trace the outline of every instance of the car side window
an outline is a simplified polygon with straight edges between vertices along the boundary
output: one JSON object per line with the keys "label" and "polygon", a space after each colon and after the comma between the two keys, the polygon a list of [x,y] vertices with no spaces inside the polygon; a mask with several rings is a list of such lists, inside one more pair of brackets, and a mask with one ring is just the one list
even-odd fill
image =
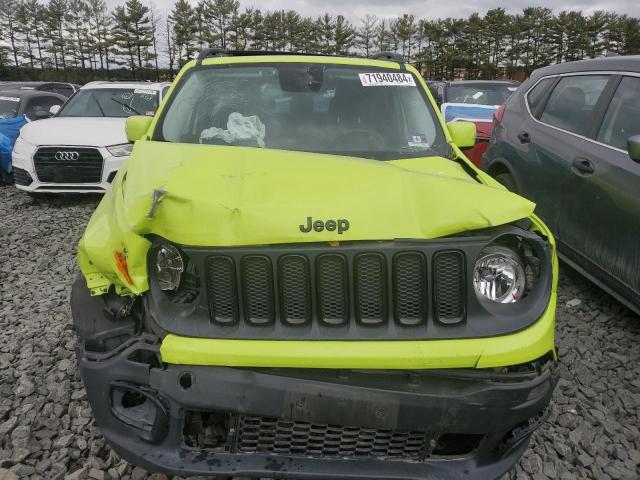
{"label": "car side window", "polygon": [[62,105],[63,101],[55,97],[50,97],[46,96],[44,97],[38,97],[30,99],[27,105],[24,113],[28,118],[33,119],[35,115],[38,111],[43,111],[48,112],[51,106],[56,105]]}
{"label": "car side window", "polygon": [[170,88],[170,85],[166,86],[162,89],[162,91],[161,98],[164,99],[164,98],[167,94]]}
{"label": "car side window", "polygon": [[558,82],[549,99],[540,118],[542,122],[583,136],[589,130],[591,115],[596,104],[610,79],[610,75],[577,75],[564,77]]}
{"label": "car side window", "polygon": [[546,78],[542,80],[532,89],[528,92],[527,97],[527,102],[530,110],[532,114],[537,118],[539,117],[539,113],[538,108],[543,100],[546,96],[556,79],[557,78],[552,77],[550,78]]}
{"label": "car side window", "polygon": [[627,142],[628,138],[634,135],[640,134],[640,78],[632,77],[624,77],[621,81],[611,101],[604,118],[602,125],[598,134],[597,140],[608,145],[627,151]]}

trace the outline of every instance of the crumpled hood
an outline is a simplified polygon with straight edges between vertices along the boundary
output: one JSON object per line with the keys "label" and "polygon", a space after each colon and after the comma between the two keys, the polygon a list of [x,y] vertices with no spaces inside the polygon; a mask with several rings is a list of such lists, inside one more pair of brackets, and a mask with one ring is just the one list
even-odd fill
{"label": "crumpled hood", "polygon": [[[457,163],[440,157],[410,159],[385,162],[338,156],[253,148],[175,144],[143,141],[136,143],[133,153],[126,165],[126,178],[120,174],[92,217],[80,247],[80,261],[83,273],[104,273],[109,262],[113,271],[113,250],[126,252],[129,272],[133,281],[133,290],[146,290],[146,254],[149,244],[143,235],[156,234],[179,244],[198,246],[227,246],[329,241],[426,239],[508,223],[533,214],[534,204],[501,188],[484,185],[471,178]],[[309,221],[315,227],[315,221],[322,221],[323,229],[308,228]]]}
{"label": "crumpled hood", "polygon": [[76,117],[55,117],[31,122],[22,128],[21,135],[26,141],[34,145],[105,146],[127,143],[125,131],[125,118]]}
{"label": "crumpled hood", "polygon": [[[124,197],[127,223],[140,233],[154,233],[181,244],[215,246],[349,240],[384,240],[400,238],[432,238],[454,233],[502,224],[530,215],[535,207],[532,203],[504,190],[483,185],[469,177],[458,164],[438,157],[382,162],[356,158],[251,148],[164,144],[140,142],[129,163]],[[349,229],[341,233],[327,230],[303,232],[309,216],[313,221],[348,220]]]}

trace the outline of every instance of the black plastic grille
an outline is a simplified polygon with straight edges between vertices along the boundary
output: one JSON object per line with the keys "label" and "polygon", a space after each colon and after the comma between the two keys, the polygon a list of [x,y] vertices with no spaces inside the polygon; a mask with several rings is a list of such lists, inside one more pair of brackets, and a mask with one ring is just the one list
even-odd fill
{"label": "black plastic grille", "polygon": [[[101,181],[103,165],[103,158],[98,149],[92,148],[62,147],[41,147],[36,152],[33,158],[36,175],[41,182],[69,183],[97,183]],[[57,152],[78,152],[78,158],[74,160],[59,160],[55,158]]]}
{"label": "black plastic grille", "polygon": [[271,323],[274,318],[274,310],[273,277],[270,259],[265,256],[252,255],[244,257],[242,261],[243,281],[243,288],[245,307],[245,317],[248,322],[254,324],[264,324]]}
{"label": "black plastic grille", "polygon": [[207,280],[209,305],[211,317],[213,321],[223,324],[229,324],[236,323],[239,315],[238,310],[238,296],[236,278],[235,265],[232,258],[224,256],[217,256],[215,257],[209,257],[207,261]]}
{"label": "black plastic grille", "polygon": [[382,255],[375,253],[365,253],[357,256],[355,260],[355,285],[356,305],[358,318],[361,323],[370,325],[381,324],[386,321],[386,276],[385,259]]}
{"label": "black plastic grille", "polygon": [[[409,329],[420,331],[430,328],[428,322],[453,323],[464,320],[466,311],[465,255],[460,251],[442,250],[430,255],[420,251],[409,250],[389,253],[366,251],[351,255],[320,250],[310,254],[295,250],[291,252],[284,250],[277,253],[255,254],[251,252],[213,254],[205,257],[204,278],[207,289],[207,302],[212,323],[222,326],[241,324],[235,338],[248,338],[259,334],[253,327],[272,325],[277,327],[271,334],[276,337],[286,338],[298,328],[296,335],[307,335],[311,332],[323,333],[315,327],[329,327],[336,337],[349,331],[341,328],[365,328],[373,338],[384,338],[382,328],[386,326],[388,330]],[[411,335],[407,330],[402,335]]]}
{"label": "black plastic grille", "polygon": [[437,253],[434,257],[434,281],[435,311],[437,319],[444,323],[456,323],[464,319],[465,311],[465,280],[464,253],[457,251],[446,251]]}
{"label": "black plastic grille", "polygon": [[346,257],[338,254],[326,254],[318,257],[317,269],[318,271],[318,291],[319,311],[320,319],[325,323],[332,325],[342,325],[347,323],[349,316],[348,270]]}
{"label": "black plastic grille", "polygon": [[417,325],[427,321],[427,281],[426,264],[424,255],[418,252],[404,252],[396,255],[394,265],[394,274],[396,309],[396,319],[398,323],[405,325]]}
{"label": "black plastic grille", "polygon": [[426,432],[412,431],[396,431],[344,426],[333,426],[325,424],[316,424],[266,417],[240,416],[237,439],[237,450],[242,453],[260,453],[299,456],[354,458],[359,457],[395,458],[400,459],[421,460],[428,448],[430,437]]}
{"label": "black plastic grille", "polygon": [[26,170],[13,167],[13,174],[14,180],[17,185],[25,186],[29,186],[33,181],[31,176]]}
{"label": "black plastic grille", "polygon": [[309,264],[307,258],[301,255],[286,255],[281,258],[279,268],[281,288],[282,310],[283,321],[293,325],[298,325],[303,324],[311,320],[311,301]]}

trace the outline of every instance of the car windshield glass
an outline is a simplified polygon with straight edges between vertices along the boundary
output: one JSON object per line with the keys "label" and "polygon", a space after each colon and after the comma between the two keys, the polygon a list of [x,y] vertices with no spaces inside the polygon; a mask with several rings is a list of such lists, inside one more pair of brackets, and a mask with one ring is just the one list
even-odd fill
{"label": "car windshield glass", "polygon": [[19,97],[6,96],[2,96],[0,93],[0,119],[6,119],[15,117],[17,114],[20,101]]}
{"label": "car windshield glass", "polygon": [[412,74],[389,69],[338,66],[330,64],[277,63],[265,65],[209,67],[192,70],[178,86],[156,131],[155,139],[173,142],[246,146],[356,156],[382,160],[436,155],[447,156],[449,151],[440,123],[421,86]]}
{"label": "car windshield glass", "polygon": [[87,89],[78,91],[63,108],[57,116],[64,117],[127,117],[133,115],[153,115],[158,106],[158,93],[154,90],[142,88],[101,88],[99,89]]}
{"label": "car windshield glass", "polygon": [[480,85],[450,85],[448,89],[446,101],[449,103],[463,103],[483,105],[502,105],[517,89],[517,85],[492,84],[482,84]]}

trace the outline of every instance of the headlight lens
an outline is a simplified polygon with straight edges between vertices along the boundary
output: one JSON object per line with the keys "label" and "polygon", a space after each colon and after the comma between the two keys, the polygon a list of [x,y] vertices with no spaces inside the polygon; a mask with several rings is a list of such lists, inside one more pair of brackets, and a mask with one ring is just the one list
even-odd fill
{"label": "headlight lens", "polygon": [[525,273],[519,256],[509,248],[503,247],[491,247],[484,250],[483,254],[476,262],[473,275],[473,282],[475,291],[478,296],[499,303],[515,303],[521,298],[526,286]]}
{"label": "headlight lens", "polygon": [[106,147],[110,154],[117,157],[127,156],[130,155],[134,144],[128,143],[120,144]]}
{"label": "headlight lens", "polygon": [[161,246],[157,253],[156,261],[157,273],[156,278],[161,290],[168,291],[174,291],[179,287],[181,276],[184,270],[184,262],[180,253],[176,247],[167,244]]}

